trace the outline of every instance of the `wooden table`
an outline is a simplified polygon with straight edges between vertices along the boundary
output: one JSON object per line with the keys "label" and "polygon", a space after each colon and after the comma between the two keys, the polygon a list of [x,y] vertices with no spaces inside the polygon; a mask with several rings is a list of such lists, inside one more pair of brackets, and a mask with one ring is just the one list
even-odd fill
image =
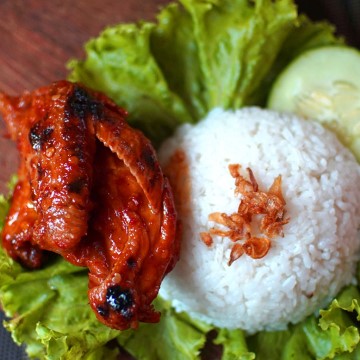
{"label": "wooden table", "polygon": [[[169,2],[168,0],[80,0],[76,1],[68,0],[0,0],[1,23],[0,21],[0,90],[15,95],[27,90],[31,90],[67,76],[66,63],[70,58],[78,58],[83,56],[83,44],[91,37],[97,36],[104,27],[126,21],[133,21],[152,18],[159,7]],[[0,121],[0,194],[6,190],[5,185],[10,176],[17,169],[17,154],[13,143],[1,135],[5,133],[3,122]]]}

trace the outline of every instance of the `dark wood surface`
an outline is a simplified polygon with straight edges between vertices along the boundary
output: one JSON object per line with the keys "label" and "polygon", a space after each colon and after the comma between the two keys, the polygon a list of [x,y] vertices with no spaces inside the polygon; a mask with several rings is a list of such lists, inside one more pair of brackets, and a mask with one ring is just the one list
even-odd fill
{"label": "dark wood surface", "polygon": [[26,89],[33,89],[54,80],[66,77],[67,72],[65,66],[68,59],[74,57],[81,57],[83,53],[82,46],[86,40],[96,35],[106,26],[121,22],[138,20],[153,17],[158,7],[169,1],[163,0],[84,0],[77,1],[69,0],[0,0],[0,7],[1,20],[0,25],[0,87],[2,91],[16,94]]}
{"label": "dark wood surface", "polygon": [[[0,29],[0,91],[15,95],[27,90],[31,90],[57,80],[65,78],[67,74],[66,63],[71,58],[78,58],[83,56],[83,45],[88,39],[97,35],[104,27],[121,22],[127,22],[153,18],[158,8],[170,1],[166,0],[50,0],[0,0],[0,12],[1,16]],[[0,120],[0,193],[6,191],[5,185],[10,176],[17,169],[17,156],[14,144],[1,135],[5,134],[4,123]]]}

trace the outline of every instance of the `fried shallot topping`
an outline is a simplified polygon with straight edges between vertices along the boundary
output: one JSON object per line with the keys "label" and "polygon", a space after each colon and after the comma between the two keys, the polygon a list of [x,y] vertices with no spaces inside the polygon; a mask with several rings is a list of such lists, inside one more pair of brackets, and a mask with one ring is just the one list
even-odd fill
{"label": "fried shallot topping", "polygon": [[[213,244],[213,240],[212,236],[217,236],[229,238],[234,244],[231,250],[228,266],[241,257],[244,253],[254,259],[259,259],[264,257],[268,252],[271,246],[271,239],[277,236],[284,236],[283,230],[283,226],[289,222],[289,218],[285,218],[285,207],[286,203],[282,194],[281,187],[281,176],[279,175],[274,181],[267,192],[259,190],[259,186],[251,169],[247,167],[248,179],[245,179],[240,173],[241,166],[237,164],[228,165],[231,176],[235,179],[235,195],[241,195],[241,200],[237,212],[230,215],[224,213],[216,212],[209,214],[208,220],[223,226],[221,228],[213,227],[207,232],[200,232],[201,240],[209,247]],[[259,230],[265,236],[257,237],[253,235],[254,220],[253,219],[257,214],[262,216],[259,226]]]}

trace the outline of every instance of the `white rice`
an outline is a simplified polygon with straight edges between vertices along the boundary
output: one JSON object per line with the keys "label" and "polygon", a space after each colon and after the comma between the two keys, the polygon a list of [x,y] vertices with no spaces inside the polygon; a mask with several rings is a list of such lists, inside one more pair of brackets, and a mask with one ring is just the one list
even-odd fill
{"label": "white rice", "polygon": [[[359,259],[360,195],[360,168],[352,154],[342,146],[333,134],[316,123],[300,119],[292,115],[252,108],[247,108],[233,112],[215,109],[205,119],[195,126],[187,125],[180,127],[174,136],[163,144],[159,153],[160,162],[166,166],[171,155],[178,149],[185,151],[190,169],[191,187],[190,214],[180,216],[183,224],[183,239],[180,261],[164,282],[160,292],[179,311],[186,311],[192,316],[220,327],[243,329],[250,333],[265,330],[285,329],[288,323],[295,323],[327,304],[339,291],[342,287],[354,281],[355,268]],[[282,188],[290,223],[284,226],[285,237],[274,237],[268,254],[261,259],[253,259],[245,254],[228,267],[229,254],[232,244],[230,240],[215,236],[213,245],[209,248],[200,239],[199,233],[210,229],[214,224],[207,219],[211,212],[223,212],[230,214],[237,211],[240,199],[234,195],[234,179],[229,175],[228,164],[238,164],[252,169],[261,189],[267,190],[277,175],[282,174]]]}

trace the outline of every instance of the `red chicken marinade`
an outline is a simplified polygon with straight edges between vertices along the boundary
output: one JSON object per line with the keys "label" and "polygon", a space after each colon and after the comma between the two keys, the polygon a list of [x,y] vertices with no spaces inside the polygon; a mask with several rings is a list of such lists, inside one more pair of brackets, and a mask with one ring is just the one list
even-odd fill
{"label": "red chicken marinade", "polygon": [[47,252],[55,252],[74,265],[89,267],[89,289],[88,293],[90,304],[98,319],[108,326],[121,330],[137,326],[139,322],[158,322],[160,315],[151,304],[158,292],[162,279],[174,267],[179,255],[179,242],[176,233],[176,213],[169,183],[163,174],[150,141],[139,131],[130,127],[126,121],[126,112],[101,93],[91,91],[81,85],[63,81],[59,81],[30,93],[26,92],[21,97],[12,97],[0,93],[0,110],[12,139],[17,143],[20,155],[18,179],[2,235],[2,245],[9,255],[25,267],[34,269],[42,266]]}

